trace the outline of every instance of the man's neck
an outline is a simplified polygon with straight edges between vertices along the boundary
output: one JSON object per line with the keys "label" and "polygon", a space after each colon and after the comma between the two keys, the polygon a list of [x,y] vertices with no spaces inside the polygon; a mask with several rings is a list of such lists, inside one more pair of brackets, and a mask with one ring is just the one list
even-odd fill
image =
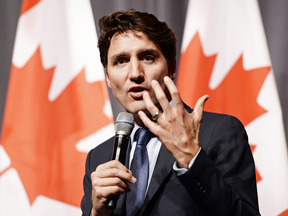
{"label": "man's neck", "polygon": [[134,123],[138,125],[138,126],[145,127],[145,126],[138,114],[133,114],[134,118]]}
{"label": "man's neck", "polygon": [[[136,114],[133,114],[134,118],[134,123],[141,127],[146,128],[147,130],[147,128],[139,116],[137,112]],[[149,112],[147,110],[148,113],[145,112],[146,116],[151,120],[151,116]]]}

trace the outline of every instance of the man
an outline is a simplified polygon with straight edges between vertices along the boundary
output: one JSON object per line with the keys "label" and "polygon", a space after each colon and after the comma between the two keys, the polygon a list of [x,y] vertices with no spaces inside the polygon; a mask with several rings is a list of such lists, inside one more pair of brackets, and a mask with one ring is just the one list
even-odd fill
{"label": "man", "polygon": [[[125,166],[118,161],[110,161],[113,147],[113,137],[89,152],[86,164],[86,173],[84,177],[84,196],[81,203],[83,215],[207,215],[259,215],[258,206],[254,164],[244,127],[236,118],[225,115],[203,112],[204,103],[208,98],[207,94],[200,98],[193,111],[182,102],[177,89],[172,80],[175,76],[176,70],[176,39],[173,32],[165,23],[160,21],[153,15],[130,10],[122,12],[115,12],[108,16],[102,17],[99,22],[101,35],[98,44],[100,51],[101,60],[106,72],[106,80],[114,95],[127,112],[134,115],[135,127],[131,134],[130,158]],[[129,198],[130,194],[141,193],[133,187],[144,179],[136,179],[129,169],[137,143],[133,137],[139,127],[148,129],[154,134],[147,145],[147,149],[149,160],[149,174],[147,178],[147,187],[139,207],[135,204],[133,198]],[[107,204],[114,195],[120,195],[116,209],[107,208]]]}

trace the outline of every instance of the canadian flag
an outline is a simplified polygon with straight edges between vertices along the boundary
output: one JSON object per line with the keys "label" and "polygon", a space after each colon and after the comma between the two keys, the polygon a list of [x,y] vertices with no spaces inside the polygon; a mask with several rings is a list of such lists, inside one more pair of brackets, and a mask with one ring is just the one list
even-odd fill
{"label": "canadian flag", "polygon": [[13,56],[2,130],[1,133],[0,160],[0,214],[4,216],[12,215],[43,216],[81,215],[80,202],[83,194],[82,181],[84,174],[86,154],[92,148],[114,134],[114,129],[112,112],[103,70],[98,53],[96,32],[91,7],[89,0],[23,0],[18,24]]}
{"label": "canadian flag", "polygon": [[205,105],[205,110],[233,115],[239,118],[246,128],[249,137],[249,141],[255,161],[260,212],[264,216],[283,216],[288,215],[288,168],[287,149],[282,120],[282,114],[279,101],[262,23],[258,4],[256,0],[193,0],[189,2],[183,39],[177,84],[182,98],[188,105],[194,106],[198,98],[205,94],[209,94],[210,98]]}

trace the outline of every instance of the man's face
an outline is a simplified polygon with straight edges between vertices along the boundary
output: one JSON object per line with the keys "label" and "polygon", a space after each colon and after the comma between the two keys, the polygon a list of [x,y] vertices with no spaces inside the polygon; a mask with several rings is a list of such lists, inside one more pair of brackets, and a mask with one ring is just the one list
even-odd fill
{"label": "man's face", "polygon": [[120,103],[126,111],[135,114],[141,110],[147,110],[143,98],[144,91],[148,92],[154,104],[159,105],[151,85],[151,80],[157,80],[161,85],[163,90],[167,93],[167,89],[163,80],[164,76],[170,76],[173,80],[175,73],[169,75],[167,61],[155,43],[151,41],[141,32],[137,32],[127,31],[126,33],[114,35],[111,40],[107,56],[108,61],[107,66],[107,75],[106,77],[108,86],[112,91],[115,97]]}

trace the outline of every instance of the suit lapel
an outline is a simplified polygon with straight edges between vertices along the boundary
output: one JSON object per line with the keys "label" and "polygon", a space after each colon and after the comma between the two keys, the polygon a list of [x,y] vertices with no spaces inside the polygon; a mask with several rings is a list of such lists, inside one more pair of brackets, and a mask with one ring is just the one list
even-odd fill
{"label": "suit lapel", "polygon": [[170,154],[162,144],[154,170],[153,175],[154,176],[152,176],[144,203],[143,208],[141,209],[145,209],[147,205],[152,198],[160,187],[163,182],[168,175],[172,172],[172,168],[173,164],[175,161],[174,157]]}
{"label": "suit lapel", "polygon": [[[159,153],[158,157],[151,180],[146,196],[143,206],[141,213],[142,212],[143,213],[149,203],[160,187],[171,172],[173,172],[173,164],[175,161],[175,159],[169,151],[162,145]],[[184,108],[185,108],[187,112],[191,113],[193,110],[188,106],[184,103],[183,102]],[[174,181],[171,178],[170,181]]]}
{"label": "suit lapel", "polygon": [[[146,197],[144,204],[145,207],[147,204],[151,199],[159,188],[162,183],[170,172],[173,170],[173,164],[176,160],[175,159],[169,151],[162,145],[161,147],[153,174]],[[190,107],[183,103],[185,109],[190,113],[193,111]]]}

